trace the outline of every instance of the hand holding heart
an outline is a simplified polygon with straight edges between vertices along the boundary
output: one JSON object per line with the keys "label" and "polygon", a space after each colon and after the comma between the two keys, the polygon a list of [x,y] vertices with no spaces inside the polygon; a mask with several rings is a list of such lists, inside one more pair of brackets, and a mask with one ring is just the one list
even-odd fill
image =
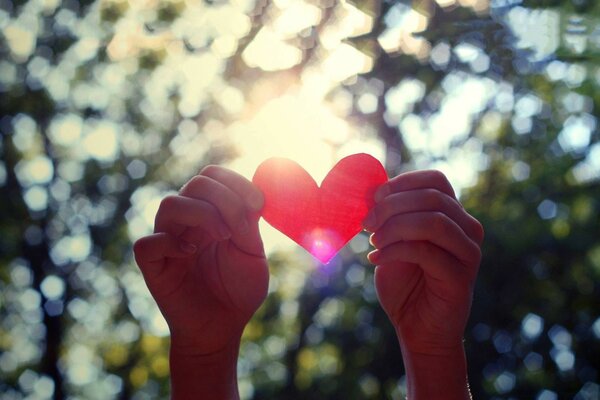
{"label": "hand holding heart", "polygon": [[377,194],[378,201],[365,220],[365,227],[374,233],[370,239],[376,250],[369,254],[369,260],[377,265],[375,272],[375,282],[379,300],[397,330],[403,350],[431,354],[443,354],[462,345],[462,337],[470,310],[472,292],[481,256],[480,247],[483,237],[482,225],[466,212],[456,199],[452,188],[447,179],[437,171],[417,171],[399,175],[380,188]]}
{"label": "hand holding heart", "polygon": [[196,399],[200,398],[227,399],[237,398],[237,383],[234,379],[241,335],[246,324],[266,297],[269,278],[267,264],[258,228],[259,211],[263,205],[262,193],[244,177],[224,168],[210,165],[187,183],[176,196],[167,196],[161,203],[155,219],[154,234],[140,239],[134,245],[135,257],[150,291],[166,320],[171,331],[171,350],[170,355],[172,399]]}
{"label": "hand holding heart", "polygon": [[[428,387],[433,374],[443,387],[447,368],[442,372],[434,369],[445,366],[439,359],[445,357],[452,362],[464,355],[461,340],[470,307],[472,289],[480,258],[479,246],[483,236],[481,225],[464,211],[456,199],[448,181],[437,171],[421,171],[404,174],[386,182],[385,172],[378,165],[356,169],[352,163],[342,160],[324,181],[320,193],[312,178],[300,181],[313,193],[308,229],[298,224],[290,237],[311,251],[310,244],[323,238],[327,250],[312,254],[326,262],[362,228],[360,224],[373,233],[372,242],[376,248],[368,257],[377,266],[375,272],[376,289],[381,303],[397,331],[406,365],[412,398],[437,398],[434,392],[421,392],[417,388]],[[171,363],[172,395],[174,399],[201,398],[203,394],[216,399],[234,399],[238,397],[235,371],[240,338],[245,325],[266,297],[268,284],[268,269],[258,228],[258,220],[262,213],[268,221],[273,215],[271,196],[282,192],[264,190],[266,180],[255,179],[256,185],[226,168],[209,166],[187,183],[176,196],[169,196],[162,201],[155,222],[155,233],[137,241],[134,247],[135,256],[148,286],[171,330]],[[338,175],[344,175],[342,193],[322,194],[337,186]],[[327,208],[339,211],[334,219],[328,219]],[[448,380],[463,385],[462,380],[448,375]],[[342,216],[347,214],[355,219],[347,223]],[[353,158],[371,164],[366,157]],[[287,186],[298,194],[297,186]],[[315,238],[314,231],[324,235]]]}
{"label": "hand holding heart", "polygon": [[372,232],[371,241],[376,248],[367,258],[377,266],[375,270],[375,284],[379,300],[396,330],[401,347],[408,380],[408,399],[470,399],[462,338],[470,310],[473,288],[481,257],[480,246],[483,239],[483,229],[480,223],[466,212],[456,199],[452,188],[443,174],[437,171],[416,171],[397,176],[381,187],[376,194],[377,203],[365,220],[365,227]]}

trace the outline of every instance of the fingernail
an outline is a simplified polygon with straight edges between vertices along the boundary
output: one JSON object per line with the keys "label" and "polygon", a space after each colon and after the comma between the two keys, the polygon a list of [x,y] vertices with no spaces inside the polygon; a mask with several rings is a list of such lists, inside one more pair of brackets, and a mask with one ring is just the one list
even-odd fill
{"label": "fingernail", "polygon": [[197,246],[196,246],[193,244],[184,242],[180,244],[180,248],[185,252],[189,254],[194,254],[197,250]]}
{"label": "fingernail", "polygon": [[254,192],[248,197],[248,202],[251,208],[256,211],[260,211],[263,207],[264,203],[263,195],[259,192]]}
{"label": "fingernail", "polygon": [[223,240],[226,240],[230,238],[231,236],[231,234],[228,228],[224,225],[219,225],[218,228],[218,232],[220,236]]}
{"label": "fingernail", "polygon": [[363,222],[363,226],[368,229],[371,229],[375,227],[376,223],[376,215],[374,210],[371,210],[367,215]]}
{"label": "fingernail", "polygon": [[238,231],[240,234],[244,234],[248,233],[249,229],[249,226],[247,221],[245,220],[247,219],[242,219],[242,220],[238,226]]}
{"label": "fingernail", "polygon": [[367,259],[373,264],[375,264],[380,257],[380,251],[378,250],[374,250],[367,255]]}
{"label": "fingernail", "polygon": [[379,202],[384,198],[390,193],[389,188],[385,184],[381,186],[377,189],[377,190],[374,197],[375,198],[375,202]]}
{"label": "fingernail", "polygon": [[369,238],[369,243],[373,246],[374,246],[373,239],[373,238],[375,234],[371,234]]}

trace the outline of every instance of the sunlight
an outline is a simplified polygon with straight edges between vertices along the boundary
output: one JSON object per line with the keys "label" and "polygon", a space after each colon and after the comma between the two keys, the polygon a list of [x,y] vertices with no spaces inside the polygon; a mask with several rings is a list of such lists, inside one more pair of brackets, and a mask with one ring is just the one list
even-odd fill
{"label": "sunlight", "polygon": [[372,59],[368,57],[350,45],[345,44],[341,44],[323,61],[322,66],[324,73],[334,81],[340,82],[357,74],[361,73],[365,73],[371,70],[373,66]]}
{"label": "sunlight", "polygon": [[19,60],[26,60],[28,56],[32,53],[36,44],[35,37],[36,32],[20,24],[15,23],[8,26],[3,30],[3,34],[13,57]]}
{"label": "sunlight", "polygon": [[94,124],[82,141],[82,147],[87,156],[94,158],[100,161],[112,161],[117,157],[119,150],[119,145],[118,141],[120,130],[119,126],[110,122],[102,121]]}
{"label": "sunlight", "polygon": [[231,163],[231,167],[251,177],[257,166],[267,158],[276,156],[289,158],[303,166],[319,183],[333,165],[336,159],[335,145],[342,144],[350,137],[350,128],[347,122],[336,116],[319,102],[299,94],[288,94],[268,102],[257,112],[251,120],[236,122],[230,126],[230,136],[239,153],[239,157]]}
{"label": "sunlight", "polygon": [[415,10],[410,7],[403,4],[397,4],[386,17],[386,22],[387,28],[378,38],[379,43],[384,50],[389,53],[394,53],[398,52],[416,56],[420,59],[424,59],[429,54],[430,46],[428,42],[423,38],[413,36],[414,33],[421,32],[427,28],[429,21],[428,17]]}
{"label": "sunlight", "polygon": [[318,228],[309,233],[303,242],[310,244],[307,246],[311,254],[322,262],[327,264],[337,251],[337,245],[340,241],[334,231]]}
{"label": "sunlight", "polygon": [[[384,162],[385,148],[374,132],[366,132],[356,120],[351,121],[348,117],[352,111],[352,93],[341,90],[337,96],[330,96],[331,90],[347,79],[354,79],[358,74],[370,71],[373,66],[372,58],[343,42],[347,38],[366,33],[372,28],[373,18],[347,2],[335,18],[335,22],[327,26],[320,35],[321,44],[326,51],[319,56],[320,62],[306,67],[300,76],[290,72],[280,73],[277,78],[256,82],[248,93],[240,118],[226,128],[227,135],[236,148],[238,157],[226,165],[250,179],[261,162],[270,157],[286,157],[300,164],[319,184],[336,162],[343,157],[355,153],[366,152]],[[276,2],[279,14],[270,25],[264,26],[241,56],[248,65],[268,71],[276,71],[288,69],[302,61],[302,50],[285,42],[289,36],[315,25],[320,18],[319,9],[306,3],[280,1]],[[288,250],[297,246],[283,234],[261,221],[261,229],[267,253],[280,249]],[[331,248],[325,240],[316,240],[314,255],[323,260],[330,258]],[[368,95],[359,105],[363,108],[375,111],[377,105],[376,100],[369,103]]]}
{"label": "sunlight", "polygon": [[[319,184],[337,161],[347,155],[360,152],[366,152],[384,162],[384,148],[382,143],[373,136],[359,133],[359,129],[334,113],[331,107],[327,105],[320,96],[321,89],[314,85],[315,91],[298,89],[268,102],[247,121],[239,121],[229,126],[229,135],[240,155],[227,166],[250,179],[261,162],[270,157],[286,157],[300,164],[315,180]],[[280,249],[289,249],[297,246],[283,234],[261,221],[261,229],[267,253]],[[325,260],[330,258],[331,249],[325,240],[315,241],[315,254],[317,258]]]}
{"label": "sunlight", "polygon": [[[305,86],[291,89],[286,93],[267,102],[246,119],[233,123],[228,129],[229,138],[236,146],[238,157],[226,165],[250,179],[261,162],[270,157],[283,157],[291,159],[301,165],[315,180],[319,184],[337,161],[347,155],[360,152],[366,152],[384,162],[384,146],[374,135],[366,134],[333,111],[332,107],[323,100],[323,87],[329,80],[321,75],[321,85],[315,84],[315,80],[308,79]],[[297,246],[288,238],[261,220],[261,229],[267,253],[280,249],[288,249]],[[326,242],[321,241],[314,253],[320,259],[328,259],[331,251]]]}
{"label": "sunlight", "polygon": [[302,2],[291,2],[273,22],[273,29],[286,37],[291,37],[297,34],[297,33],[318,23],[321,17],[321,9],[314,5]]}
{"label": "sunlight", "polygon": [[[250,179],[260,163],[269,157],[285,157],[297,162],[319,183],[335,163],[335,148],[331,145],[345,141],[348,137],[349,128],[346,122],[321,105],[319,99],[312,99],[296,94],[288,94],[270,101],[259,110],[250,121],[234,123],[230,128],[231,140],[235,144],[240,155],[228,166]],[[267,254],[279,249],[293,248],[296,244],[287,237],[261,220],[261,229]],[[324,139],[329,138],[329,143]]]}
{"label": "sunlight", "polygon": [[275,32],[269,27],[263,27],[242,55],[244,61],[251,67],[258,67],[266,71],[274,71],[287,69],[299,63],[302,57],[302,52],[296,47],[286,43],[283,38]]}

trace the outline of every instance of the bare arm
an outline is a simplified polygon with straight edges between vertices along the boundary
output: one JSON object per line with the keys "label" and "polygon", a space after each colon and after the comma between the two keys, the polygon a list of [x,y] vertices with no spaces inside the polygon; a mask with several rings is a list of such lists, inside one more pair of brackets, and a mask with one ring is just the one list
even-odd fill
{"label": "bare arm", "polygon": [[437,171],[416,171],[397,176],[381,186],[376,194],[377,204],[364,221],[365,228],[373,233],[370,240],[376,249],[369,254],[369,260],[376,265],[375,280],[378,297],[397,333],[407,374],[408,399],[438,399],[461,400],[470,399],[463,342],[464,329],[470,312],[473,288],[481,259],[480,245],[483,239],[482,225],[466,212],[455,197],[454,192],[444,175]]}
{"label": "bare arm", "polygon": [[266,297],[268,285],[268,269],[258,228],[259,211],[263,203],[262,194],[250,181],[227,169],[213,166],[206,168],[186,184],[176,196],[169,196],[163,200],[156,217],[154,234],[142,238],[135,243],[134,250],[136,259],[151,293],[156,301],[169,326],[171,334],[170,364],[171,372],[172,398],[177,400],[207,398],[218,400],[234,400],[239,398],[236,375],[237,359],[242,332],[246,324]]}

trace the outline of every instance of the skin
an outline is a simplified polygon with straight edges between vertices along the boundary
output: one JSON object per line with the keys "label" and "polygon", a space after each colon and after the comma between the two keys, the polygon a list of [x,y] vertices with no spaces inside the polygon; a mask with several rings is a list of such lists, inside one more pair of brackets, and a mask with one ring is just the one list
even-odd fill
{"label": "skin", "polygon": [[375,284],[379,300],[395,328],[401,347],[408,380],[408,399],[470,399],[462,338],[470,311],[473,289],[481,257],[480,247],[484,234],[481,224],[464,210],[456,198],[453,189],[444,175],[437,171],[416,171],[399,175],[380,187],[376,193],[376,205],[364,219],[365,228],[372,232],[371,243],[377,248],[367,256],[375,266]]}
{"label": "skin", "polygon": [[[135,257],[150,290],[172,331],[170,352],[172,396],[176,400],[203,398],[238,399],[236,368],[240,339],[244,327],[266,297],[268,285],[267,263],[258,229],[258,221],[264,201],[261,193],[250,181],[225,168],[210,165],[187,183],[178,194],[163,199],[156,217],[154,233],[137,241],[134,246]],[[376,265],[375,284],[380,302],[397,332],[408,380],[408,398],[413,399],[470,399],[462,337],[470,309],[473,288],[481,256],[479,248],[484,235],[481,225],[462,208],[445,176],[437,171],[416,171],[397,176],[380,187],[376,194],[376,205],[365,218],[364,227],[372,233],[371,240],[376,250],[369,254],[369,260]]]}
{"label": "skin", "polygon": [[150,290],[169,326],[171,334],[171,347],[170,352],[172,395],[173,399],[195,399],[199,398],[238,399],[236,365],[240,339],[245,325],[266,297],[269,277],[267,263],[258,229],[259,212],[264,202],[261,192],[242,176],[221,167],[209,166],[194,177],[180,190],[178,195],[166,197],[161,203],[156,216],[154,234],[140,239],[134,245],[135,257]]}

